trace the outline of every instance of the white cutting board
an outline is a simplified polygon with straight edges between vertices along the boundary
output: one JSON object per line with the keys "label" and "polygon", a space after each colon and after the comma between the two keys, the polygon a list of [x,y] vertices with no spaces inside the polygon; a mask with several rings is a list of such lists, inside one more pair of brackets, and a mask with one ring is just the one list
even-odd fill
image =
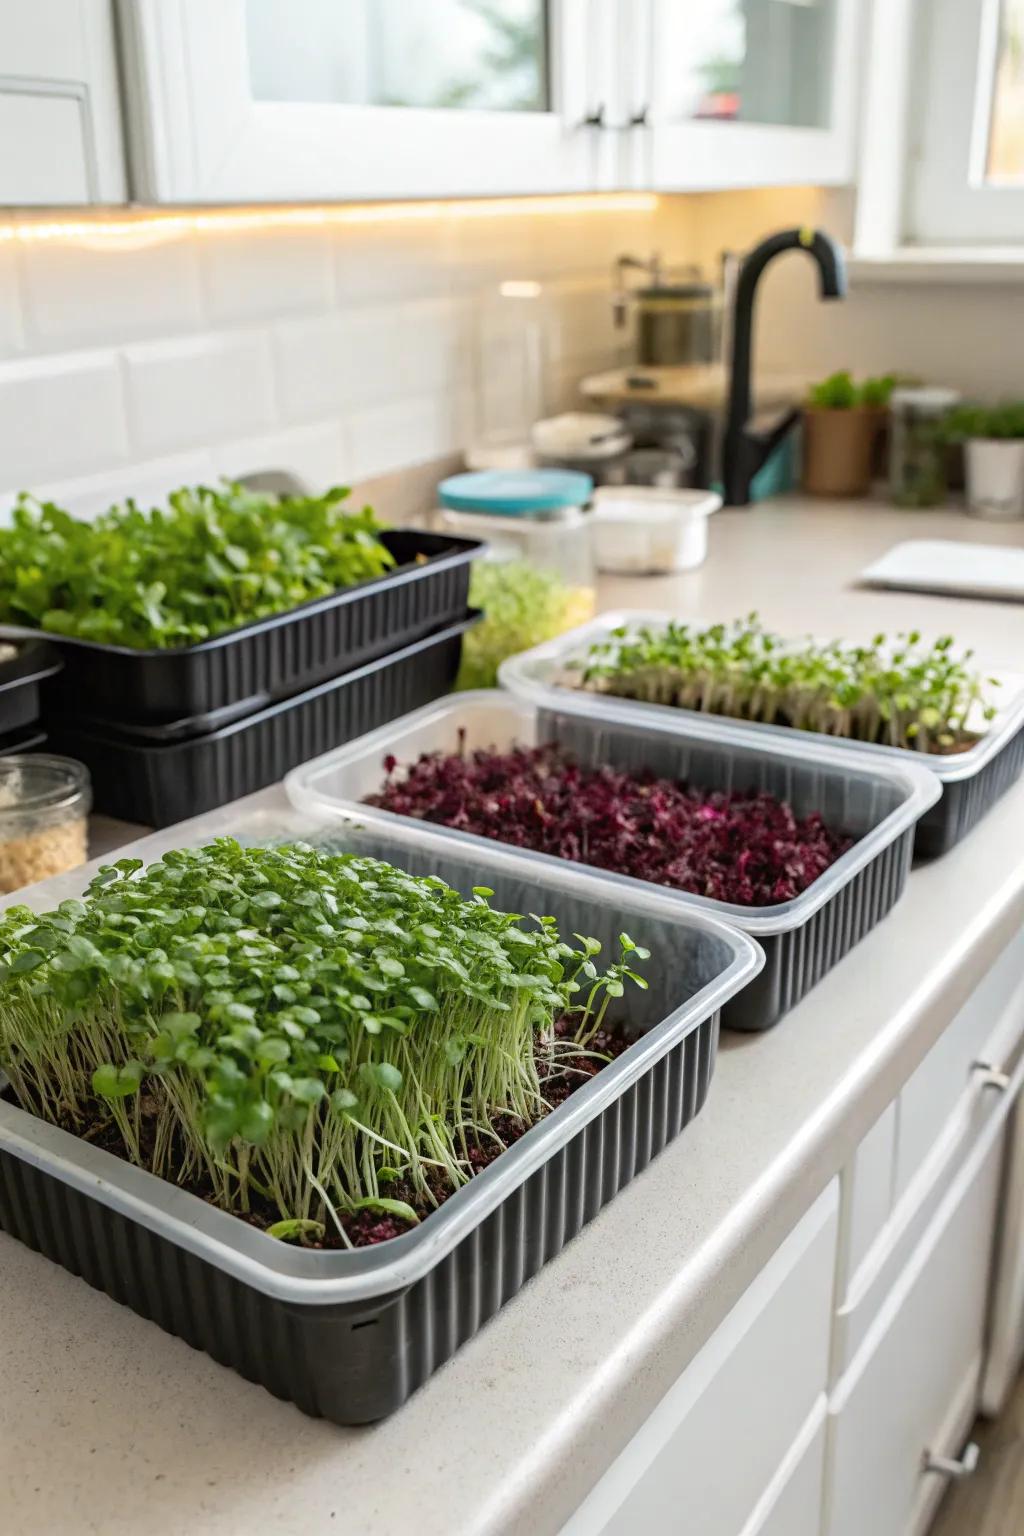
{"label": "white cutting board", "polygon": [[942,540],[911,540],[896,545],[861,572],[860,581],[871,586],[997,599],[1024,601],[1024,547],[967,543]]}

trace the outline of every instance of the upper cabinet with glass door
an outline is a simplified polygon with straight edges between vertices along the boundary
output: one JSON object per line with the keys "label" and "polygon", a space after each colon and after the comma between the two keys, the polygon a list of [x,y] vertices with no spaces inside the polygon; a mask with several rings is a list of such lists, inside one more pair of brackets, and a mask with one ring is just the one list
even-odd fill
{"label": "upper cabinet with glass door", "polygon": [[279,201],[453,196],[586,190],[609,183],[607,138],[590,120],[600,117],[595,85],[605,66],[604,0],[222,0],[120,0],[130,102],[134,193],[141,200],[163,202]]}
{"label": "upper cabinet with glass door", "polygon": [[863,0],[701,0],[697,5],[675,0],[623,0],[623,25],[633,52],[633,99],[627,106],[629,121],[645,125],[630,146],[630,182],[644,179],[657,190],[698,190],[788,184],[840,184],[854,180],[855,112]]}

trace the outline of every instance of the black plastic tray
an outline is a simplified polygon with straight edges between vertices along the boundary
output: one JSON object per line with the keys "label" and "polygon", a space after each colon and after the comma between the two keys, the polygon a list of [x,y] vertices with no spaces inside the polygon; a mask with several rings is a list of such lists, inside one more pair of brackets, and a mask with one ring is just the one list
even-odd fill
{"label": "black plastic tray", "polygon": [[[647,993],[631,988],[616,1012],[635,1044],[412,1231],[375,1248],[321,1254],[278,1243],[222,1211],[0,1100],[0,1227],[137,1312],[310,1414],[344,1424],[369,1423],[393,1411],[541,1269],[696,1116],[704,1101],[715,1064],[720,1006],[757,970],[761,956],[750,940],[703,914],[671,910],[566,869],[536,871],[497,851],[487,854],[349,833],[340,844],[392,860],[417,874],[436,874],[467,893],[484,876],[505,910],[550,912],[563,930],[593,934],[612,952],[622,925],[651,947]],[[288,834],[310,836],[308,819],[297,832],[278,819],[252,837],[228,817],[146,839],[132,850],[147,860],[223,831],[253,842]]]}
{"label": "black plastic tray", "polygon": [[481,616],[473,612],[447,628],[348,673],[259,710],[216,730],[178,740],[173,735],[185,721],[172,726],[168,739],[161,739],[159,726],[129,734],[99,722],[50,717],[50,748],[87,764],[92,779],[94,808],[124,820],[161,828],[239,798],[276,781],[298,763],[364,733],[450,690],[458,673],[463,635]]}
{"label": "black plastic tray", "polygon": [[[481,542],[414,530],[390,530],[382,536],[398,565],[385,575],[239,628],[193,646],[164,650],[141,650],[60,636],[46,636],[64,657],[64,671],[45,689],[46,714],[68,713],[114,723],[156,723],[205,717],[205,729],[213,730],[273,702],[350,671],[455,622],[467,609],[471,562],[483,548]],[[21,641],[40,632],[0,625],[0,637]]]}
{"label": "black plastic tray", "polygon": [[6,736],[33,724],[38,720],[41,711],[40,688],[43,682],[56,676],[61,670],[62,660],[59,652],[53,644],[36,637],[27,639],[17,638],[18,655],[0,663],[0,735]]}

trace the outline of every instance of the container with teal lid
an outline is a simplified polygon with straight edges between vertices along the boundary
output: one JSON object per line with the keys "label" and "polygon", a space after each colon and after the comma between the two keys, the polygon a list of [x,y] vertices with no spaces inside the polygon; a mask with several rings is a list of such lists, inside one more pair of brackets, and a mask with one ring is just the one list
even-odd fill
{"label": "container with teal lid", "polygon": [[454,512],[542,521],[558,521],[569,519],[589,502],[593,489],[591,476],[578,472],[554,469],[526,469],[488,470],[458,474],[443,481],[439,488],[439,500],[444,509]]}

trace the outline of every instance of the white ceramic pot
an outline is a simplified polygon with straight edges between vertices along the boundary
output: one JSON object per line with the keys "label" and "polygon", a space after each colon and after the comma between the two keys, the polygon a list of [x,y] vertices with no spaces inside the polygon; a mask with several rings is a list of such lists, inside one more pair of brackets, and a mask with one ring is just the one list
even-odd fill
{"label": "white ceramic pot", "polygon": [[972,515],[984,518],[1009,520],[1024,518],[1024,440],[971,439],[965,445],[967,511]]}

